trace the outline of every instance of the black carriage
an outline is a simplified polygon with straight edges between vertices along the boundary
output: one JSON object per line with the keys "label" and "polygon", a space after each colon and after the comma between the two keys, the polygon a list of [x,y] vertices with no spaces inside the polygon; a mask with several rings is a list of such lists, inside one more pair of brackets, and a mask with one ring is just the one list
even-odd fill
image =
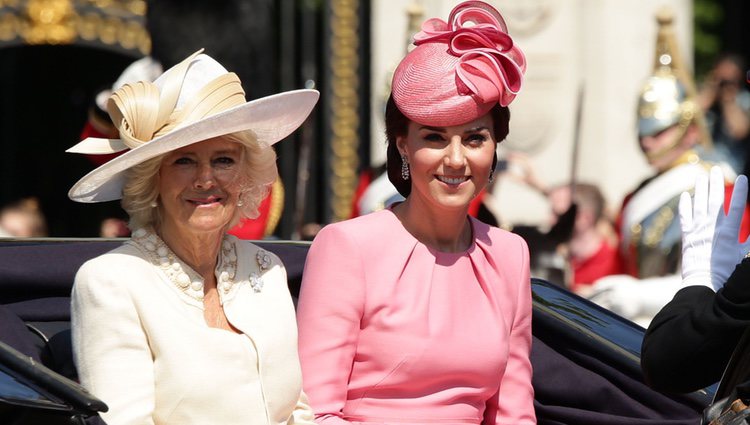
{"label": "black carriage", "polygon": [[[533,335],[532,362],[534,369],[535,406],[540,424],[610,425],[623,424],[699,424],[702,410],[713,400],[715,386],[681,396],[660,394],[644,384],[639,362],[644,329],[546,280],[532,279],[533,299]],[[69,296],[75,273],[82,263],[121,244],[122,240],[84,239],[45,239],[41,240],[7,240],[0,243],[0,420],[4,424],[82,424],[97,418],[98,413],[107,409],[106,405],[77,384],[70,343]],[[258,244],[278,255],[286,265],[292,294],[298,295],[308,244],[288,241],[265,241]]]}

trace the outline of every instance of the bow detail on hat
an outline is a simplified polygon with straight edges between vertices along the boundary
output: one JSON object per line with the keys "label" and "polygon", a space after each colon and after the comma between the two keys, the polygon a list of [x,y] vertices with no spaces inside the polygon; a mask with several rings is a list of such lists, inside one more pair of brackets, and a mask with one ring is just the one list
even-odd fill
{"label": "bow detail on hat", "polygon": [[414,36],[414,45],[420,45],[425,43],[442,42],[448,44],[448,53],[459,58],[456,68],[456,75],[461,84],[457,84],[460,93],[466,95],[474,94],[484,103],[496,101],[502,106],[510,104],[520,90],[526,66],[524,54],[514,44],[501,17],[497,14],[470,1],[456,7],[449,17],[449,23],[437,18],[429,19],[423,23],[421,31]]}
{"label": "bow detail on hat", "polygon": [[67,152],[94,154],[108,154],[136,148],[179,127],[198,121],[206,117],[245,103],[244,91],[236,74],[228,73],[219,76],[202,87],[180,108],[176,109],[190,63],[204,50],[201,49],[174,67],[173,71],[165,81],[161,89],[151,82],[143,81],[125,84],[113,93],[107,102],[107,109],[114,125],[119,131],[120,139],[88,138],[69,149]]}

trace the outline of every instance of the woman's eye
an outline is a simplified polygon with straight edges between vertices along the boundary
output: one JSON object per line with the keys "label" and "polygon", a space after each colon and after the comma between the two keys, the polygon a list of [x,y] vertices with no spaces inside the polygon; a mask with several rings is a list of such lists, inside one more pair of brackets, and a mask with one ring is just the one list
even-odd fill
{"label": "woman's eye", "polygon": [[436,142],[442,141],[443,139],[442,135],[441,135],[437,133],[430,133],[422,137],[425,139],[424,140]]}
{"label": "woman's eye", "polygon": [[194,161],[190,158],[186,157],[178,157],[174,162],[174,164],[181,165],[188,165],[193,164]]}
{"label": "woman's eye", "polygon": [[236,161],[235,162],[234,158],[228,157],[219,157],[214,160],[214,164],[218,167],[226,168],[230,167],[234,165]]}
{"label": "woman's eye", "polygon": [[475,145],[479,145],[483,143],[483,142],[487,140],[487,138],[484,134],[478,133],[474,134],[471,134],[467,139],[470,144]]}

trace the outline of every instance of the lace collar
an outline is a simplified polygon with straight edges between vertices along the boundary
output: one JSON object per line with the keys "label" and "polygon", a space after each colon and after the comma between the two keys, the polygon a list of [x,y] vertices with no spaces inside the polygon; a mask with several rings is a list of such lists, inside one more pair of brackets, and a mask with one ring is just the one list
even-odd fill
{"label": "lace collar", "polygon": [[[204,296],[204,282],[202,277],[189,266],[183,262],[179,258],[153,230],[144,228],[134,231],[131,240],[137,246],[145,253],[152,264],[160,269],[173,285],[184,294],[194,300],[202,303]],[[217,286],[222,301],[233,293],[237,286],[237,246],[226,235],[222,241],[216,270]],[[248,280],[254,292],[261,292],[264,283],[262,273],[270,267],[271,261],[269,254],[263,250],[259,250],[255,257],[259,270],[252,273],[248,276]]]}

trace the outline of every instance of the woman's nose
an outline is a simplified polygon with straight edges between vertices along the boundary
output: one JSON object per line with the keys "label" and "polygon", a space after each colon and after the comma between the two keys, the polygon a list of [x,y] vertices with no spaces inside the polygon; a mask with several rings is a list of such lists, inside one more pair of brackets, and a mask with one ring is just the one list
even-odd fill
{"label": "woman's nose", "polygon": [[197,175],[195,181],[195,188],[206,189],[212,187],[215,183],[215,179],[213,167],[207,164],[203,164],[198,166]]}
{"label": "woman's nose", "polygon": [[465,158],[464,147],[461,139],[458,135],[451,138],[451,139],[446,149],[445,161],[446,165],[457,168],[465,165]]}

